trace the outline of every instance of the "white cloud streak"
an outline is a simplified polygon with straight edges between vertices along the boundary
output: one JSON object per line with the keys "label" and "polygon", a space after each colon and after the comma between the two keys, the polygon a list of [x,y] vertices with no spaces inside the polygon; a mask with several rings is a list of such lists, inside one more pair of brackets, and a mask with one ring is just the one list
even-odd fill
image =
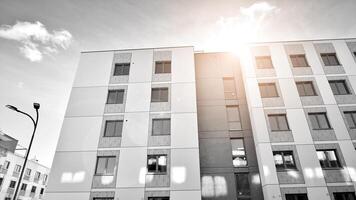
{"label": "white cloud streak", "polygon": [[66,30],[62,30],[58,31],[54,30],[51,34],[42,23],[38,21],[33,23],[29,22],[22,22],[18,21],[14,26],[4,25],[0,26],[0,37],[5,39],[17,41],[22,45],[19,48],[21,53],[28,59],[33,62],[38,62],[42,60],[44,54],[50,55],[56,53],[61,49],[67,49],[70,45],[73,39],[71,33]]}

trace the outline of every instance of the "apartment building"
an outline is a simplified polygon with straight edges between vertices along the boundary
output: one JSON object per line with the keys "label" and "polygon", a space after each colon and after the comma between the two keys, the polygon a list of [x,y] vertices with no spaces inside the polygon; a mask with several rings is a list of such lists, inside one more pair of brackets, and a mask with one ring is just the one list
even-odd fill
{"label": "apartment building", "polygon": [[[24,160],[24,156],[15,152],[17,144],[17,140],[7,135],[2,133],[0,136],[1,139],[0,146],[1,149],[5,150],[0,159],[0,199],[7,200],[12,200],[14,192],[18,183]],[[50,169],[42,165],[35,160],[28,160],[21,184],[20,189],[18,193],[18,200],[37,200],[42,199],[47,183]]]}
{"label": "apartment building", "polygon": [[231,53],[195,52],[192,47],[158,48],[83,52],[80,61],[64,120],[45,199],[50,200],[69,199],[82,200],[169,200],[197,199],[252,200],[355,200],[356,174],[356,39],[351,39],[256,43],[247,45],[241,48],[237,55]]}

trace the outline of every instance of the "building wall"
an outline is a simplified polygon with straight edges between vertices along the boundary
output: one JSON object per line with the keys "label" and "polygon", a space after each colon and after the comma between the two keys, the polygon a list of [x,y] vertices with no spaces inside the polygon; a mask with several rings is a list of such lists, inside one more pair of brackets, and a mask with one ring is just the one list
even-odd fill
{"label": "building wall", "polygon": [[[162,194],[167,195],[173,200],[188,198],[194,200],[200,199],[201,194],[197,118],[194,58],[193,47],[182,47],[167,49],[146,49],[136,50],[82,53],[79,65],[64,120],[53,164],[53,170],[50,177],[48,189],[45,196],[45,200],[60,200],[65,199],[72,200],[87,200],[96,197],[115,197],[115,199],[147,199],[148,197]],[[168,169],[166,175],[151,175],[146,172],[147,155],[163,153],[168,155]],[[114,176],[94,176],[97,155],[114,155],[117,159]],[[106,119],[123,119],[123,129],[121,137],[108,140],[102,137],[103,127]],[[167,136],[152,136],[150,128],[152,125],[151,120],[158,116],[171,117],[171,134]],[[169,103],[151,103],[151,88],[163,86],[169,88]],[[125,89],[124,103],[120,105],[106,105],[107,94],[109,89]],[[172,66],[171,74],[153,74],[154,62],[160,60],[171,60]],[[112,76],[114,63],[130,62],[130,72],[128,76],[116,77]]]}
{"label": "building wall", "polygon": [[[36,200],[38,199],[42,199],[43,195],[40,194],[42,187],[45,191],[47,185],[48,177],[50,169],[46,167],[41,165],[35,161],[29,160],[26,165],[26,168],[31,169],[31,175],[29,176],[24,175],[21,184],[25,183],[27,186],[26,191],[19,191],[18,196],[23,200],[27,200],[32,199]],[[18,180],[20,173],[15,171],[15,166],[18,165],[22,166],[25,159],[21,156],[10,152],[8,152],[6,156],[0,158],[0,178],[3,178],[2,183],[0,186],[0,199],[4,199],[7,197],[12,199],[12,196],[14,192],[16,187],[14,188],[9,188],[10,182],[12,181],[16,181],[16,185],[18,184]],[[10,162],[9,168],[5,170],[4,166],[5,160]],[[35,179],[35,175],[36,171],[41,173],[40,179]],[[35,193],[31,193],[32,186],[36,187]],[[47,176],[47,180],[45,180],[45,175]]]}
{"label": "building wall", "polygon": [[[353,144],[355,140],[354,131],[348,127],[343,111],[352,110],[356,103],[354,95],[356,86],[355,79],[356,71],[355,54],[355,43],[350,41],[337,40],[333,41],[313,41],[282,43],[270,43],[253,45],[242,51],[241,60],[247,99],[250,113],[259,169],[261,173],[261,182],[263,190],[264,199],[269,200],[285,199],[285,193],[307,193],[309,200],[327,199],[333,199],[333,191],[355,191],[356,182],[356,153]],[[286,114],[291,132],[282,134],[284,139],[277,140],[271,132],[267,116],[271,113],[281,113]],[[276,169],[272,152],[277,150],[290,150],[294,153],[297,169],[290,172],[281,172]],[[322,169],[316,153],[316,149],[336,149],[342,168],[331,170]],[[326,112],[331,126],[330,130],[313,130],[308,116],[308,112]],[[348,95],[333,95],[328,81],[337,79],[345,79],[352,93]],[[313,81],[317,96],[309,97],[300,97],[296,86],[295,81]],[[258,83],[275,82],[279,96],[272,98],[261,98]],[[305,54],[310,67],[293,68],[289,55],[294,54]],[[273,64],[273,69],[257,69],[255,63],[255,56],[271,56]],[[319,53],[336,53],[341,64],[336,66],[325,66]]]}
{"label": "building wall", "polygon": [[[262,193],[253,138],[244,88],[239,61],[237,57],[228,53],[195,53],[196,70],[197,92],[198,118],[200,155],[201,176],[202,186],[202,199],[237,199],[235,175],[241,173],[247,173],[249,177],[249,183],[251,191],[251,200],[257,200],[262,199]],[[236,138],[243,139],[248,163],[246,167],[233,167],[232,152],[231,140]],[[240,113],[240,121],[241,129],[230,125],[227,116],[227,106],[238,106]],[[224,78],[233,78],[235,87],[236,98],[231,98],[227,99],[224,94]]]}

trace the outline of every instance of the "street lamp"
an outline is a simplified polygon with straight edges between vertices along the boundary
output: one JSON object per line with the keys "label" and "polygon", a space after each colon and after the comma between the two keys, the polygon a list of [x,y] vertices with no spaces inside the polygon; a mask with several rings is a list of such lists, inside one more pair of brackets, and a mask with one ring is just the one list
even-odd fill
{"label": "street lamp", "polygon": [[22,111],[18,109],[14,106],[10,105],[6,105],[6,107],[12,110],[20,113],[25,115],[29,117],[33,123],[34,127],[33,133],[30,141],[28,149],[26,152],[25,160],[24,161],[19,179],[13,198],[13,200],[16,200],[16,198],[19,188],[20,187],[23,175],[27,162],[28,158],[31,148],[34,137],[37,127],[39,115],[39,113],[38,111],[40,107],[40,104],[38,103],[33,103],[33,106],[36,111],[36,120],[33,119],[29,114]]}

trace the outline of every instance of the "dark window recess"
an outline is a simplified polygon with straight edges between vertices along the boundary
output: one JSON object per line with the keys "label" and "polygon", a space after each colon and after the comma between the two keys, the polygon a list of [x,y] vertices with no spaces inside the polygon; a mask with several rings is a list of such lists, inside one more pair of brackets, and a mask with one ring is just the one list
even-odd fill
{"label": "dark window recess", "polygon": [[320,54],[322,59],[325,66],[336,66],[340,65],[340,64],[336,55],[336,53],[323,53],[321,54]]}
{"label": "dark window recess", "polygon": [[169,200],[169,197],[148,197],[148,200]]}
{"label": "dark window recess", "polygon": [[16,165],[14,171],[15,172],[19,173],[20,171],[21,173],[21,165]]}
{"label": "dark window recess", "polygon": [[153,119],[152,122],[152,135],[170,135],[171,125],[171,120],[168,118],[164,119]]}
{"label": "dark window recess", "polygon": [[107,100],[107,104],[123,104],[124,94],[125,91],[123,90],[109,90]]}
{"label": "dark window recess", "polygon": [[168,102],[168,88],[152,88],[151,95],[151,102]]}
{"label": "dark window recess", "polygon": [[273,115],[268,115],[269,122],[271,130],[272,131],[290,131],[287,119],[286,114],[271,114]]}
{"label": "dark window recess", "polygon": [[16,181],[11,181],[9,187],[10,188],[15,188],[16,184]]}
{"label": "dark window recess", "polygon": [[35,179],[39,180],[41,175],[41,173],[40,172],[36,172],[35,175]]}
{"label": "dark window recess", "polygon": [[277,91],[276,84],[274,83],[259,83],[259,86],[261,97],[264,98],[278,97],[278,93]]}
{"label": "dark window recess", "polygon": [[277,170],[294,169],[296,169],[296,166],[293,154],[293,151],[273,151],[274,159]]}
{"label": "dark window recess", "polygon": [[105,122],[105,126],[104,137],[121,137],[122,134],[123,120],[108,120]]}
{"label": "dark window recess", "polygon": [[155,64],[155,72],[156,74],[167,73],[171,73],[171,61],[156,61]]}
{"label": "dark window recess", "polygon": [[25,175],[30,176],[31,174],[31,169],[27,168],[26,167]]}
{"label": "dark window recess", "polygon": [[92,199],[95,200],[114,200],[114,198],[113,197],[109,198],[111,197],[96,197]]}
{"label": "dark window recess", "polygon": [[247,173],[237,173],[235,174],[236,180],[236,187],[237,199],[249,199],[251,194],[249,180],[249,174]]}
{"label": "dark window recess", "polygon": [[0,186],[2,186],[3,180],[2,176],[1,178],[0,176]]}
{"label": "dark window recess", "polygon": [[147,168],[148,172],[153,173],[166,173],[167,171],[167,155],[148,155],[147,158]]}
{"label": "dark window recess", "polygon": [[307,81],[303,82],[296,82],[297,87],[299,95],[302,96],[316,96],[316,93],[314,88],[313,83],[312,81]]}
{"label": "dark window recess", "polygon": [[353,53],[356,58],[356,52],[353,52]]}
{"label": "dark window recess", "polygon": [[36,186],[32,186],[31,191],[31,193],[35,193],[36,191]]}
{"label": "dark window recess", "polygon": [[335,192],[337,193],[333,193],[334,199],[337,200],[356,200],[355,193],[356,192]]}
{"label": "dark window recess", "polygon": [[348,125],[350,129],[355,129],[356,127],[356,111],[345,111],[344,114]]}
{"label": "dark window recess", "polygon": [[331,127],[327,117],[327,114],[325,113],[308,113],[308,114],[312,127],[313,130],[318,130],[331,129]]}
{"label": "dark window recess", "polygon": [[285,195],[286,199],[287,200],[308,200],[307,194],[287,194]]}
{"label": "dark window recess", "polygon": [[348,88],[345,80],[330,80],[329,83],[331,88],[334,95],[345,95],[350,94],[349,88]]}
{"label": "dark window recess", "polygon": [[3,167],[4,169],[8,169],[10,165],[10,162],[9,161],[5,161]]}
{"label": "dark window recess", "polygon": [[116,63],[115,66],[114,72],[114,76],[129,75],[130,67],[130,63]]}
{"label": "dark window recess", "polygon": [[272,60],[270,56],[258,56],[254,59],[256,59],[256,67],[259,69],[268,69],[273,68],[273,65]]}
{"label": "dark window recess", "polygon": [[41,196],[44,192],[44,188],[41,188],[40,192]]}
{"label": "dark window recess", "polygon": [[297,55],[290,55],[290,57],[293,67],[309,67],[307,60],[304,54],[299,54]]}
{"label": "dark window recess", "polygon": [[340,168],[341,166],[337,155],[336,150],[317,150],[317,156],[319,161],[322,168]]}
{"label": "dark window recess", "polygon": [[96,170],[96,175],[113,175],[114,173],[115,168],[116,164],[116,157],[114,156],[99,156],[97,157]]}
{"label": "dark window recess", "polygon": [[23,183],[21,187],[21,189],[22,191],[26,191],[27,185],[28,184]]}

